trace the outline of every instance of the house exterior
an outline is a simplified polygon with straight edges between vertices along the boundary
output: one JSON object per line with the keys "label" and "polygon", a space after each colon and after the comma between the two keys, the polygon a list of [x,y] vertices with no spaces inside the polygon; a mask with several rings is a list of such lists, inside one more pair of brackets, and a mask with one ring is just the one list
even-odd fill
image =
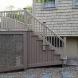
{"label": "house exterior", "polygon": [[42,3],[38,2],[35,2],[35,0],[33,0],[33,14],[36,18],[42,22],[46,22],[46,25],[53,31],[58,35],[61,36],[65,41],[66,39],[66,54],[69,58],[73,58],[78,57],[78,0],[49,0],[49,2],[45,2],[45,0],[43,0],[43,1]]}

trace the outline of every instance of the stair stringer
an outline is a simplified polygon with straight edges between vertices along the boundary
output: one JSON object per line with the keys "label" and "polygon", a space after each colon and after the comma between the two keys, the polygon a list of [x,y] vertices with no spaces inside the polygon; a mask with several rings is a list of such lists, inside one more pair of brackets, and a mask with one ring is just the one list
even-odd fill
{"label": "stair stringer", "polygon": [[[55,53],[56,55],[60,54],[60,59],[62,59],[63,60],[63,57],[62,54],[60,54],[59,50],[48,42],[45,38],[46,45],[49,45],[49,47],[50,49],[55,50]],[[33,34],[39,37],[39,39],[43,41],[43,38],[41,37],[42,36],[37,33],[37,32],[33,31]],[[62,52],[61,53],[62,53]]]}

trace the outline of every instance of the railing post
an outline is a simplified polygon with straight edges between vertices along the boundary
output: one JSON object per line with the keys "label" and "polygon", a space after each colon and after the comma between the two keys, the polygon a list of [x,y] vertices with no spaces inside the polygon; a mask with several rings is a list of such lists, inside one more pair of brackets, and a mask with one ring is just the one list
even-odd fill
{"label": "railing post", "polygon": [[3,28],[3,16],[1,16],[1,28]]}
{"label": "railing post", "polygon": [[62,64],[66,64],[67,59],[66,50],[66,37],[64,37],[64,46],[63,57],[64,63]]}
{"label": "railing post", "polygon": [[46,22],[43,22],[43,50],[45,50],[45,26]]}
{"label": "railing post", "polygon": [[26,16],[27,12],[26,14],[26,8],[22,8],[24,9],[24,28],[27,29],[27,14]]}

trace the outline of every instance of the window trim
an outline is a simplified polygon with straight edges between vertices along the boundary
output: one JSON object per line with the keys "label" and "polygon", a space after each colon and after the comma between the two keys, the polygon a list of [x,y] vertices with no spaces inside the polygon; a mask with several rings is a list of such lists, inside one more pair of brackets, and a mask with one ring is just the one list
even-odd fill
{"label": "window trim", "polygon": [[49,8],[44,8],[44,0],[43,1],[42,6],[42,10],[48,10],[57,9],[58,5],[58,0],[55,0],[55,7],[49,7],[51,8],[47,7]]}
{"label": "window trim", "polygon": [[75,5],[76,0],[73,0],[73,8],[78,8],[78,6]]}

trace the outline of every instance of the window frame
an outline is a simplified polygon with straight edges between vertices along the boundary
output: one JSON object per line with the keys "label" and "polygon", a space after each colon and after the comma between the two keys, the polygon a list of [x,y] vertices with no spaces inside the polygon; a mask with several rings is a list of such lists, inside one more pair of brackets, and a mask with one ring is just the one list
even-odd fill
{"label": "window frame", "polygon": [[73,8],[78,8],[77,4],[76,6],[75,4],[76,0],[73,0]]}
{"label": "window frame", "polygon": [[58,0],[55,0],[55,7],[46,7],[45,9],[44,4],[44,0],[43,0],[42,7],[43,10],[46,10],[57,9],[58,5]]}

